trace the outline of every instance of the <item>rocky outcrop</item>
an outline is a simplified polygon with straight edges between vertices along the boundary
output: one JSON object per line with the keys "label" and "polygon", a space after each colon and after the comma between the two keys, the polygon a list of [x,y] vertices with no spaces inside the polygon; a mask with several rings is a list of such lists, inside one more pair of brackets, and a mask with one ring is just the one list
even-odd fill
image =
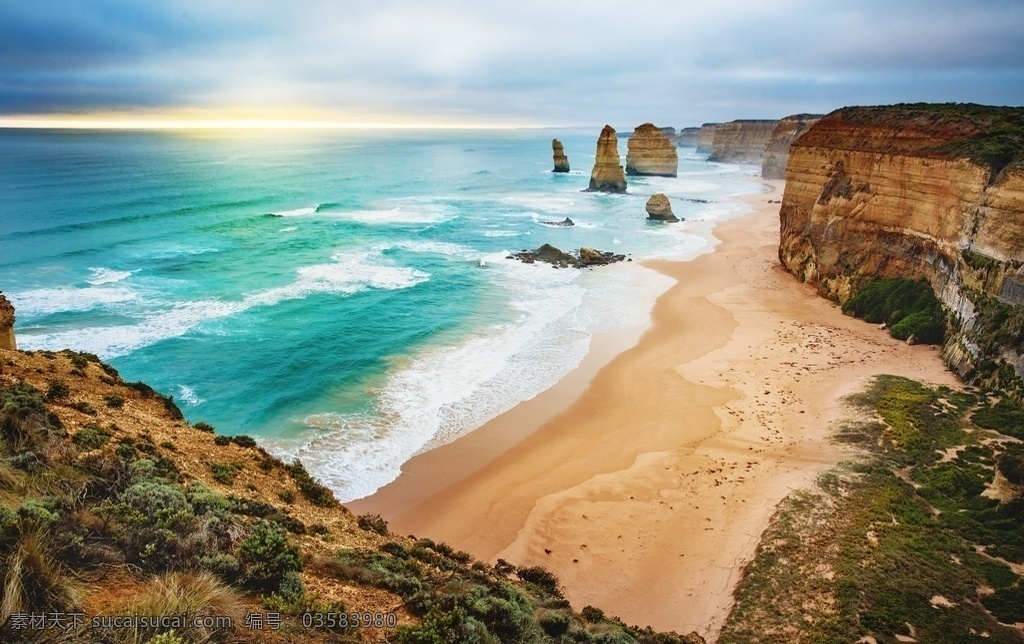
{"label": "rocky outcrop", "polygon": [[786,164],[788,160],[790,145],[823,116],[819,114],[799,114],[782,118],[773,130],[765,146],[764,155],[761,174],[762,178],[776,180],[785,178]]}
{"label": "rocky outcrop", "polygon": [[549,244],[545,244],[533,251],[525,249],[507,256],[506,259],[517,259],[524,263],[531,264],[538,262],[550,263],[555,268],[582,268],[613,263],[627,259],[624,255],[601,251],[586,247],[582,247],[577,251],[565,252]]}
{"label": "rocky outcrop", "polygon": [[711,151],[707,160],[732,163],[755,163],[760,165],[764,157],[765,147],[774,129],[780,121],[774,120],[738,120],[718,125],[715,130]]}
{"label": "rocky outcrop", "polygon": [[571,218],[567,217],[563,220],[559,221],[551,221],[539,222],[543,225],[558,227],[571,227],[575,225]]}
{"label": "rocky outcrop", "polygon": [[14,334],[15,312],[14,308],[0,291],[0,349],[12,350],[16,350],[15,332]]}
{"label": "rocky outcrop", "polygon": [[662,192],[651,196],[646,205],[646,210],[648,214],[648,219],[658,221],[675,222],[679,221],[672,211],[669,199]]}
{"label": "rocky outcrop", "polygon": [[791,145],[781,209],[780,260],[788,271],[817,287],[819,293],[843,303],[864,284],[874,279],[894,277],[927,279],[950,316],[944,354],[951,367],[966,380],[1004,389],[1019,398],[1024,397],[1024,306],[1024,150],[1024,109],[958,105],[905,105],[888,107],[842,109],[821,119]]}
{"label": "rocky outcrop", "polygon": [[677,133],[674,127],[661,127],[660,130],[662,134],[672,142],[675,143],[677,137]]}
{"label": "rocky outcrop", "polygon": [[617,147],[617,141],[616,132],[609,124],[602,129],[597,145],[595,164],[593,168],[588,191],[617,192],[626,192],[626,182]]}
{"label": "rocky outcrop", "polygon": [[663,130],[650,123],[645,123],[635,129],[627,144],[626,170],[626,175],[654,176],[676,177],[678,167],[678,156],[675,144],[664,134]]}
{"label": "rocky outcrop", "polygon": [[686,127],[679,131],[676,141],[679,147],[686,147],[697,146],[698,134],[702,128],[699,127]]}
{"label": "rocky outcrop", "polygon": [[553,153],[553,164],[554,166],[552,172],[559,173],[567,173],[570,169],[568,159],[564,152],[563,144],[557,139],[553,139],[552,143]]}
{"label": "rocky outcrop", "polygon": [[701,154],[710,154],[712,150],[715,133],[720,124],[716,123],[705,123],[700,126],[697,137],[696,144],[696,153]]}

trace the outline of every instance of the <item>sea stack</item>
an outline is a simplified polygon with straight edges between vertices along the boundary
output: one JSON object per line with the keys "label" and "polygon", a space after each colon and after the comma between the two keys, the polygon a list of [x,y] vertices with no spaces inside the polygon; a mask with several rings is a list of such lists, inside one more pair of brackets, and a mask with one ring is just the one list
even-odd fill
{"label": "sea stack", "polygon": [[10,303],[0,291],[0,349],[9,350],[16,350],[16,345],[14,329],[15,315],[14,307]]}
{"label": "sea stack", "polygon": [[567,173],[570,169],[568,158],[564,153],[564,148],[562,143],[557,139],[553,139],[552,143],[553,153],[553,160],[554,166],[552,172],[559,173]]}
{"label": "sea stack", "polygon": [[602,129],[597,145],[595,164],[592,173],[588,191],[617,192],[625,192],[627,186],[617,147],[617,141],[616,132],[609,124]]}
{"label": "sea stack", "polygon": [[627,175],[654,176],[664,176],[673,177],[677,176],[678,160],[676,146],[665,134],[663,130],[650,123],[645,123],[635,129],[627,144],[627,154],[625,171]]}
{"label": "sea stack", "polygon": [[698,135],[701,129],[700,127],[684,127],[679,132],[677,136],[677,145],[680,147],[696,146]]}
{"label": "sea stack", "polygon": [[651,196],[646,205],[649,220],[669,222],[675,222],[679,221],[672,211],[669,199],[665,194],[659,193]]}

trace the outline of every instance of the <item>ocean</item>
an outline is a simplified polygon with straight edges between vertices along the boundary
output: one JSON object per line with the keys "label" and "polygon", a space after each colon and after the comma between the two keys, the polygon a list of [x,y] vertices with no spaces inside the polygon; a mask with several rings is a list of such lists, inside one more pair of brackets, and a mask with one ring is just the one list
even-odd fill
{"label": "ocean", "polygon": [[[581,362],[595,333],[644,325],[655,296],[669,286],[669,280],[633,262],[580,271],[505,259],[509,252],[551,244],[565,250],[587,246],[643,259],[688,259],[711,248],[710,223],[745,211],[738,197],[757,191],[755,167],[712,163],[681,147],[678,178],[630,177],[627,195],[586,193],[599,129],[587,130],[449,131],[132,132],[0,130],[0,288],[16,308],[19,349],[86,350],[113,364],[126,380],[142,380],[175,399],[190,422],[206,421],[225,434],[249,434],[282,459],[298,458],[345,501],[363,497],[396,478],[404,461],[421,451],[453,440],[552,385]],[[666,193],[683,224],[645,222],[645,200],[656,192]],[[562,140],[573,172],[552,174],[551,137]],[[569,216],[574,227],[552,226]]]}

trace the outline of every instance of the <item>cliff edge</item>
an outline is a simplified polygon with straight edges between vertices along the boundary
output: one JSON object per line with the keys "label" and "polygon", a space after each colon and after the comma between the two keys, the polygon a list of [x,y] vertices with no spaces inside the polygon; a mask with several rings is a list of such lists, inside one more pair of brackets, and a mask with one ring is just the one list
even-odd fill
{"label": "cliff edge", "polygon": [[952,369],[967,381],[1003,389],[1018,398],[1024,396],[1024,220],[1024,109],[955,104],[917,105],[843,108],[821,119],[791,145],[781,209],[780,261],[789,272],[816,286],[820,294],[843,303],[871,280],[896,277],[928,280],[949,316],[943,354]]}
{"label": "cliff edge", "polygon": [[0,349],[12,350],[16,349],[16,343],[14,331],[14,323],[15,321],[14,308],[0,291]]}
{"label": "cliff edge", "polygon": [[786,117],[780,120],[770,135],[765,147],[761,175],[765,179],[777,180],[785,179],[785,172],[791,144],[819,120],[824,115],[816,114],[799,114]]}

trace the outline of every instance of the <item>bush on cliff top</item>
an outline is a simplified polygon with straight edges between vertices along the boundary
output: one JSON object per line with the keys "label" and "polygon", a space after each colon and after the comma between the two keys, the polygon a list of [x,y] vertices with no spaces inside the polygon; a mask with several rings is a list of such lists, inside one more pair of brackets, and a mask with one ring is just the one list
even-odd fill
{"label": "bush on cliff top", "polygon": [[913,335],[922,344],[942,344],[945,333],[945,315],[928,282],[896,278],[866,283],[842,308],[844,312],[872,323],[885,322],[890,328],[890,335],[904,341]]}

